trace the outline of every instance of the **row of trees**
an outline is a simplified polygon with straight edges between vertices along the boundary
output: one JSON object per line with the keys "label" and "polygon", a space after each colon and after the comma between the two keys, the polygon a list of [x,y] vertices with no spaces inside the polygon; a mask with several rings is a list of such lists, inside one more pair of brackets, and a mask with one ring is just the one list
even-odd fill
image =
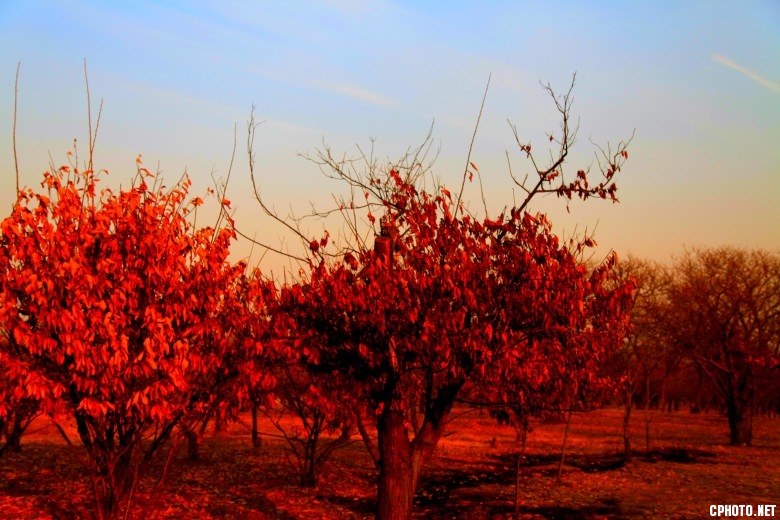
{"label": "row of trees", "polygon": [[752,441],[752,417],[759,411],[780,413],[780,278],[780,253],[722,247],[688,250],[669,266],[633,258],[621,264],[619,270],[636,281],[637,289],[631,314],[632,330],[609,368],[615,375],[623,374],[627,422],[633,404],[671,409],[686,400],[692,412],[697,413],[715,405],[728,417],[731,445],[750,445]]}
{"label": "row of trees", "polygon": [[[92,135],[88,162],[79,170],[78,160],[45,173],[41,190],[22,189],[11,214],[0,223],[0,428],[12,448],[33,416],[47,413],[91,478],[99,518],[115,518],[132,505],[137,481],[157,455],[186,438],[193,456],[206,422],[215,417],[232,418],[242,406],[270,413],[269,403],[275,398],[302,420],[304,435],[285,435],[299,462],[302,484],[315,484],[317,466],[357,428],[379,470],[376,518],[410,519],[413,496],[421,471],[434,452],[454,403],[464,401],[490,407],[497,417],[515,417],[523,425],[531,415],[592,407],[614,383],[601,375],[604,362],[623,346],[636,287],[633,278],[618,270],[614,253],[591,269],[581,259],[593,238],[560,241],[545,215],[528,211],[532,200],[547,193],[566,198],[617,200],[615,178],[628,156],[627,143],[599,150],[597,181],[586,168],[568,176],[564,168],[577,131],[568,125],[572,93],[552,97],[561,116],[561,129],[545,135],[551,161],[543,164],[515,131],[521,155],[530,171],[524,180],[511,176],[526,197],[494,217],[470,214],[462,198],[466,181],[480,174],[469,161],[458,193],[446,189],[424,166],[425,145],[384,168],[369,161],[364,171],[323,151],[317,161],[350,189],[333,209],[309,217],[343,216],[339,240],[310,236],[299,220],[274,215],[258,194],[259,207],[301,240],[302,250],[286,254],[301,260],[300,274],[281,284],[228,259],[229,247],[237,232],[222,185],[217,191],[219,218],[213,227],[195,228],[193,215],[204,200],[189,195],[186,177],[168,189],[139,162],[131,187],[115,192],[95,188],[104,173],[92,170]],[[675,328],[697,338],[714,325],[691,319],[691,313]],[[628,345],[639,345],[641,324],[638,319]],[[251,148],[255,125],[249,121],[250,171],[255,182]],[[691,304],[703,288],[685,284]],[[341,432],[328,444],[320,437],[329,430]],[[68,421],[76,424],[77,437],[69,435]],[[742,335],[740,346],[757,338]],[[777,344],[770,332],[763,344]],[[753,358],[734,361],[729,362],[754,364]]]}
{"label": "row of trees", "polygon": [[[343,214],[346,230],[338,241],[307,236],[299,223],[274,216],[258,195],[260,206],[302,239],[302,270],[294,282],[276,283],[227,259],[236,231],[223,197],[216,226],[196,229],[191,217],[203,199],[189,196],[186,177],[169,189],[140,163],[132,186],[117,193],[95,188],[104,173],[92,170],[93,135],[88,160],[81,170],[77,160],[45,173],[41,191],[22,189],[11,214],[0,223],[0,312],[1,416],[17,433],[35,412],[47,413],[91,477],[99,518],[115,518],[132,503],[136,482],[155,455],[184,435],[194,447],[205,423],[218,412],[227,417],[244,403],[258,407],[274,388],[303,419],[308,433],[301,454],[303,472],[310,473],[327,452],[316,446],[320,433],[334,424],[333,403],[340,403],[339,413],[357,425],[378,467],[377,519],[409,519],[419,473],[435,449],[456,399],[470,397],[505,408],[537,410],[567,402],[570,407],[604,383],[596,376],[599,362],[619,345],[625,330],[632,286],[613,277],[614,255],[594,269],[587,269],[578,257],[592,241],[561,243],[545,216],[528,212],[528,204],[540,194],[617,200],[614,179],[627,155],[625,142],[613,153],[603,152],[602,178],[595,183],[584,169],[567,179],[563,169],[576,132],[569,127],[570,92],[554,99],[563,121],[559,132],[547,134],[555,148],[550,164],[541,167],[529,144],[517,143],[531,166],[532,183],[514,181],[527,193],[523,201],[495,217],[470,215],[461,199],[431,177],[416,152],[398,163],[357,173],[323,152],[323,164],[351,190],[334,212]],[[479,172],[472,163],[463,173],[463,184]],[[66,420],[76,423],[77,440],[70,437]],[[255,125],[249,122],[250,155]]]}

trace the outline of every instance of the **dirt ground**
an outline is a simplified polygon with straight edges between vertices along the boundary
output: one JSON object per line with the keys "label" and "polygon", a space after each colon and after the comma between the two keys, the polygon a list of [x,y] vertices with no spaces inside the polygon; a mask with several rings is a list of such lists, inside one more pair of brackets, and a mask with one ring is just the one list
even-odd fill
{"label": "dirt ground", "polygon": [[[622,456],[622,410],[608,409],[572,416],[561,480],[557,477],[565,424],[534,424],[520,465],[518,513],[514,512],[516,452],[515,431],[501,426],[480,412],[465,413],[454,420],[423,475],[415,500],[416,519],[501,519],[708,518],[711,504],[780,504],[780,418],[755,418],[753,448],[729,447],[726,419],[716,414],[702,415],[635,411],[632,420],[632,442],[637,454],[628,464]],[[377,473],[360,441],[340,450],[324,469],[318,486],[309,490],[298,486],[281,439],[265,436],[262,449],[252,450],[248,430],[236,423],[218,434],[210,434],[203,443],[201,461],[185,461],[184,450],[178,450],[162,491],[149,503],[145,500],[158,478],[143,479],[131,518],[358,519],[372,518]],[[7,519],[90,518],[90,481],[54,428],[40,418],[23,440],[23,452],[7,454],[0,459],[0,517]],[[271,424],[263,424],[263,432],[272,433]],[[647,424],[650,444],[647,450]]]}

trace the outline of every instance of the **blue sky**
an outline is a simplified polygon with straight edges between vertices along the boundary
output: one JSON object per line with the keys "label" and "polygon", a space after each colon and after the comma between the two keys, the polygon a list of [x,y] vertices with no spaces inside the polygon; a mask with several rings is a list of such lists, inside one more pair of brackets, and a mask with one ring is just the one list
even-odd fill
{"label": "blue sky", "polygon": [[[600,254],[610,249],[663,261],[687,247],[726,245],[780,249],[780,6],[774,1],[599,2],[434,2],[327,0],[276,2],[55,2],[1,0],[0,17],[0,207],[10,208],[14,189],[11,143],[14,74],[21,61],[17,135],[22,184],[37,185],[51,155],[60,164],[76,137],[85,151],[87,139],[83,60],[87,59],[93,104],[105,100],[95,162],[111,172],[110,182],[128,182],[138,153],[149,167],[159,166],[171,182],[187,167],[197,194],[228,170],[235,123],[239,129],[238,157],[230,188],[239,228],[278,245],[284,232],[263,217],[251,196],[245,157],[245,122],[253,103],[263,124],[257,132],[257,166],[265,199],[281,210],[305,211],[312,200],[322,207],[341,186],[323,178],[314,165],[298,157],[299,152],[313,154],[326,142],[335,152],[356,155],[356,143],[367,149],[375,137],[376,156],[394,158],[421,141],[432,122],[438,158],[433,170],[452,188],[458,185],[488,74],[493,76],[472,158],[484,176],[490,207],[500,208],[513,200],[505,151],[509,150],[514,170],[527,171],[506,121],[511,120],[522,136],[543,149],[545,133],[559,127],[555,110],[538,81],[565,92],[576,70],[574,116],[580,120],[579,138],[570,165],[574,171],[593,162],[590,140],[603,144],[636,134],[620,184],[620,204],[573,204],[569,215],[560,201],[545,198],[535,208],[549,213],[559,233],[595,228]],[[464,197],[478,205],[479,193],[472,185]],[[273,269],[278,261],[268,257],[262,261]],[[248,245],[238,244],[238,254],[247,254]]]}

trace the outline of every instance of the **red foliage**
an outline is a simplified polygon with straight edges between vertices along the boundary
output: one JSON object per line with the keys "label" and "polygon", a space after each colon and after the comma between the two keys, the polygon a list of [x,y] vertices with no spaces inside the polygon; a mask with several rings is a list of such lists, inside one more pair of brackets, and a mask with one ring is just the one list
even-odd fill
{"label": "red foliage", "polygon": [[[314,337],[314,350],[307,360],[315,371],[335,371],[350,382],[362,402],[376,413],[381,465],[378,516],[405,518],[408,513],[398,496],[413,492],[421,468],[441,437],[446,416],[466,385],[490,388],[498,402],[522,402],[524,393],[540,404],[578,393],[580,386],[595,378],[600,359],[618,345],[626,323],[625,310],[630,300],[631,286],[612,283],[609,274],[614,258],[590,274],[570,250],[560,244],[545,217],[514,209],[494,220],[479,221],[469,216],[457,217],[452,197],[443,189],[435,194],[425,193],[392,170],[385,182],[389,199],[384,203],[383,236],[377,238],[374,249],[362,249],[359,258],[332,265],[321,263],[314,268],[309,282],[284,289],[283,308],[295,319],[300,331]],[[383,507],[383,497],[394,502]]]}
{"label": "red foliage", "polygon": [[[229,323],[241,326],[243,318],[232,291],[245,267],[227,264],[228,247],[234,235],[230,230],[194,229],[186,218],[191,206],[201,204],[199,197],[187,204],[188,179],[167,191],[150,189],[145,181],[154,175],[141,168],[132,187],[115,194],[107,189],[96,195],[97,174],[63,167],[57,173],[44,173],[44,192],[22,191],[11,215],[1,222],[0,263],[0,327],[9,337],[0,354],[4,370],[16,385],[11,390],[15,398],[39,399],[43,410],[56,416],[61,411],[75,419],[87,456],[83,461],[92,476],[99,515],[116,516],[131,487],[136,471],[169,435],[174,426],[208,408],[226,358],[236,346]],[[152,439],[151,446],[142,446],[142,439]]]}

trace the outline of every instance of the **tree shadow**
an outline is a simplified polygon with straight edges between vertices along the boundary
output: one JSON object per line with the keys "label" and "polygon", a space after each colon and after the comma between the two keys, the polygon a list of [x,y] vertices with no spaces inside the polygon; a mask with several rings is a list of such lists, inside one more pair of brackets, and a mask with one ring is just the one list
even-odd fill
{"label": "tree shadow", "polygon": [[[523,518],[565,519],[616,518],[631,518],[621,507],[619,501],[613,498],[601,498],[597,505],[569,506],[520,506],[517,516],[505,497],[492,499],[487,495],[477,504],[474,493],[461,493],[470,488],[493,485],[513,486],[516,478],[516,456],[511,454],[489,455],[490,463],[472,461],[472,465],[456,469],[441,469],[433,473],[423,474],[414,500],[416,515],[422,518],[500,518],[504,519]],[[587,474],[596,474],[616,471],[626,466],[627,462],[622,453],[605,453],[594,455],[572,454],[566,456],[564,467],[569,470],[573,468]],[[704,463],[713,465],[716,454],[705,450],[682,448],[666,448],[645,453],[635,453],[635,460],[650,463],[662,461],[683,464]],[[560,454],[522,455],[520,466],[521,477],[553,479],[557,478]],[[447,466],[450,461],[442,459],[443,466]],[[463,465],[468,461],[456,461]]]}

